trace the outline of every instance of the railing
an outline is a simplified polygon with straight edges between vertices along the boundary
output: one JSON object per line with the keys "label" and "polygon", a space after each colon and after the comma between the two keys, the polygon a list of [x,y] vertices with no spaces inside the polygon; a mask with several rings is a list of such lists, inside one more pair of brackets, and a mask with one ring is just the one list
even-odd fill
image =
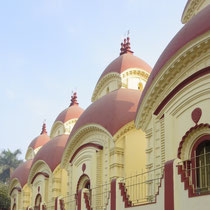
{"label": "railing", "polygon": [[92,210],[98,209],[96,210],[105,210],[108,204],[110,196],[110,183],[106,183],[103,185],[101,185],[97,187],[93,188],[92,188],[89,190],[90,206]]}
{"label": "railing", "polygon": [[206,194],[210,193],[210,152],[199,155],[193,157],[189,160],[182,161],[178,163],[178,168],[179,172],[182,176],[182,181],[188,182],[186,183],[187,187],[185,188],[189,188],[192,191],[193,195],[197,195]]}
{"label": "railing", "polygon": [[124,201],[126,202],[126,206],[134,206],[144,204],[151,203],[156,201],[156,195],[158,194],[161,180],[163,176],[163,168],[165,167],[160,167],[153,170],[142,171],[141,173],[133,175],[132,176],[121,179],[120,182],[121,193],[123,196]]}

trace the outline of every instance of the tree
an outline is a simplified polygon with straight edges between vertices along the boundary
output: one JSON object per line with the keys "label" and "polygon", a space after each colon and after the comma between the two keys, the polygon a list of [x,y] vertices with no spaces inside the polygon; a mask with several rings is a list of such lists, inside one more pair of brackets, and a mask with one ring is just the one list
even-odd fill
{"label": "tree", "polygon": [[0,183],[0,209],[3,210],[9,210],[10,204],[10,199],[8,193],[8,185],[1,182]]}
{"label": "tree", "polygon": [[9,180],[11,171],[12,171],[19,166],[19,164],[23,162],[23,161],[18,159],[18,155],[22,154],[21,153],[21,152],[18,148],[16,151],[12,152],[8,149],[7,150],[3,150],[0,154],[0,181],[2,181],[4,183],[8,181]]}

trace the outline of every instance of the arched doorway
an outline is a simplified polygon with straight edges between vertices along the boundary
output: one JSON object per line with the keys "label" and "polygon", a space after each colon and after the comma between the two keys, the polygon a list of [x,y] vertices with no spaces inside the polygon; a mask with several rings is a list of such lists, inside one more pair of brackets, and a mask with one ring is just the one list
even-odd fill
{"label": "arched doorway", "polygon": [[85,189],[83,188],[90,190],[90,180],[88,175],[84,174],[79,178],[77,186],[77,194],[81,189]]}
{"label": "arched doorway", "polygon": [[210,193],[210,136],[208,135],[209,136],[205,136],[198,140],[194,146],[192,152],[192,160],[194,171],[194,185],[196,189],[196,193],[202,194],[205,193]]}
{"label": "arched doorway", "polygon": [[41,206],[42,198],[40,194],[39,193],[36,197],[35,201],[35,205],[34,210],[40,210],[41,208],[40,209]]}

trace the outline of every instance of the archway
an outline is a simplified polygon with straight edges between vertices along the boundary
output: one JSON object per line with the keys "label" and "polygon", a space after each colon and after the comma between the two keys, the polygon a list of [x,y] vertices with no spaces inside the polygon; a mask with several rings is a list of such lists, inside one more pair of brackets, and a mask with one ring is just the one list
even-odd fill
{"label": "archway", "polygon": [[41,195],[39,194],[37,194],[35,201],[35,205],[34,210],[40,210],[42,199]]}
{"label": "archway", "polygon": [[194,185],[196,189],[196,193],[202,194],[205,193],[210,193],[210,135],[206,135],[197,140],[194,146],[193,147],[191,156],[192,158],[192,163],[194,170],[194,175],[193,179]]}

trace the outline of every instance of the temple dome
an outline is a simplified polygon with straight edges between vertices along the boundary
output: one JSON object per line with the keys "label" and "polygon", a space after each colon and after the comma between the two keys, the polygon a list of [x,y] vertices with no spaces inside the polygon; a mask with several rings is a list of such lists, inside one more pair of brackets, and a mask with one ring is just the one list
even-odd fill
{"label": "temple dome", "polygon": [[112,136],[121,128],[128,123],[135,119],[135,117],[137,106],[139,100],[141,95],[141,91],[137,90],[127,89],[121,88],[106,95],[96,101],[89,106],[80,117],[74,127],[70,135],[69,139],[74,135],[77,130],[84,126],[88,124],[98,124],[105,128]]}
{"label": "temple dome", "polygon": [[48,165],[52,172],[53,172],[56,167],[60,164],[62,156],[67,140],[69,136],[64,134],[65,135],[61,135],[57,136],[50,141],[41,148],[36,155],[33,160],[32,166],[39,160],[41,160],[45,162]]}
{"label": "temple dome", "polygon": [[71,99],[71,103],[69,107],[62,111],[57,117],[54,123],[59,121],[63,123],[64,123],[72,119],[79,118],[81,114],[82,114],[84,110],[80,107],[79,106],[77,100],[77,95],[75,92]]}
{"label": "temple dome", "polygon": [[47,134],[46,128],[46,124],[44,122],[43,125],[42,130],[41,132],[39,136],[38,136],[34,139],[32,141],[28,147],[28,148],[32,148],[34,150],[42,146],[47,143],[50,139],[50,138]]}
{"label": "temple dome", "polygon": [[18,166],[14,171],[11,176],[10,180],[16,179],[20,182],[21,186],[21,187],[25,187],[24,186],[27,182],[27,181],[29,174],[30,169],[32,164],[32,160],[27,160],[27,161]]}
{"label": "temple dome", "polygon": [[130,40],[128,36],[127,39],[124,40],[124,43],[121,43],[121,49],[120,56],[111,62],[106,68],[100,77],[98,81],[99,82],[105,76],[110,73],[115,73],[113,72],[120,74],[128,69],[133,68],[138,68],[143,70],[149,73],[151,73],[152,69],[149,64],[146,63],[146,62],[139,58],[133,55],[133,51],[130,50]]}

